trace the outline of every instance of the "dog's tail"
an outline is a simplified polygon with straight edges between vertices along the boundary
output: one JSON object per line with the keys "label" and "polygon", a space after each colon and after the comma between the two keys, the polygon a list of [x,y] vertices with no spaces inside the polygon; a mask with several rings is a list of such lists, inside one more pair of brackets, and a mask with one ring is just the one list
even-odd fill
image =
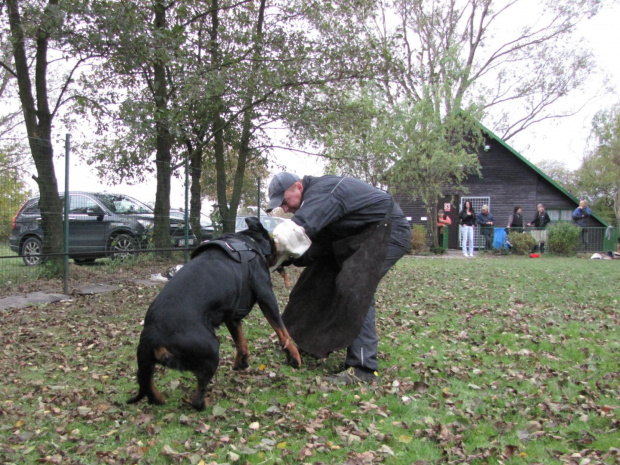
{"label": "dog's tail", "polygon": [[171,355],[165,348],[157,348],[154,350],[142,340],[137,349],[138,369],[137,375],[139,387],[139,391],[136,396],[131,398],[126,402],[129,404],[135,403],[147,396],[149,404],[161,405],[165,403],[163,397],[155,386],[153,377],[157,361],[164,362],[158,359],[158,355],[166,359],[166,354]]}

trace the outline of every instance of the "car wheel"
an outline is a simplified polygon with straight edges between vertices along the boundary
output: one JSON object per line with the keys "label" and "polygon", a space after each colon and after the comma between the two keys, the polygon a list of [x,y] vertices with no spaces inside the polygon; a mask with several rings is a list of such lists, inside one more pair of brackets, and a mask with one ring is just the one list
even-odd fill
{"label": "car wheel", "polygon": [[84,265],[91,264],[95,262],[95,258],[74,258],[74,262],[78,265]]}
{"label": "car wheel", "polygon": [[42,261],[42,243],[38,238],[34,237],[29,237],[24,243],[22,247],[22,253],[24,264],[27,266],[35,266],[39,265]]}
{"label": "car wheel", "polygon": [[130,258],[134,254],[130,253],[137,249],[136,241],[134,237],[128,234],[119,234],[113,238],[111,242],[110,249],[111,255],[113,260]]}

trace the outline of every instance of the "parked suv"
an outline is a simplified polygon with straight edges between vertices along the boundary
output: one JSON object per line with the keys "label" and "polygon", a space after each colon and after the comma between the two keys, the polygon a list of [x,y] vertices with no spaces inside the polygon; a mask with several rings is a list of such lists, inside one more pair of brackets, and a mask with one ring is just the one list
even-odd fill
{"label": "parked suv", "polygon": [[[69,256],[77,263],[92,263],[96,258],[109,257],[116,258],[129,256],[132,251],[146,248],[151,240],[154,222],[154,214],[152,209],[138,200],[122,194],[71,192],[69,202]],[[38,265],[41,261],[43,235],[38,196],[27,201],[14,218],[10,240],[10,249],[22,256],[24,263],[28,266]],[[171,219],[171,247],[180,247],[185,245],[184,230],[178,219]],[[188,241],[191,246],[196,242],[192,233]]]}
{"label": "parked suv", "polygon": [[[200,218],[200,222],[201,236],[203,241],[213,239],[214,231],[211,220],[208,216],[201,212]],[[170,212],[171,223],[175,218],[181,221],[180,227],[183,228],[185,219],[185,211],[178,209],[171,209]]]}

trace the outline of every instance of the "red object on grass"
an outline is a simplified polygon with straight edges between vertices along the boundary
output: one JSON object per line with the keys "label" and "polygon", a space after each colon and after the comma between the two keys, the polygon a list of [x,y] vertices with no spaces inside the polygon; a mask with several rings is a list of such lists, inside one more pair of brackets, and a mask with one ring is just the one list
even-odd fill
{"label": "red object on grass", "polygon": [[540,256],[540,254],[538,253],[531,253],[530,256],[530,258],[539,258]]}

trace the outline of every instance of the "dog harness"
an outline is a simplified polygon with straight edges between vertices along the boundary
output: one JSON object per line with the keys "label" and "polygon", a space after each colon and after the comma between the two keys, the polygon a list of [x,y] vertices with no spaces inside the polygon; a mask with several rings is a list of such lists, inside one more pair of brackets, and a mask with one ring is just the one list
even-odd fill
{"label": "dog harness", "polygon": [[[266,261],[261,251],[255,243],[252,238],[248,237],[248,242],[234,238],[209,240],[204,242],[192,252],[192,258],[194,258],[206,249],[213,246],[217,246],[226,252],[230,258],[240,263],[243,263],[248,261],[256,254],[263,258]],[[252,257],[250,258],[246,252],[252,252]]]}
{"label": "dog harness", "polygon": [[241,285],[238,294],[240,297],[236,310],[235,320],[238,317],[243,318],[251,309],[250,303],[253,301],[250,285],[251,281],[250,276],[250,268],[249,263],[257,257],[261,257],[266,267],[267,262],[258,245],[256,245],[251,237],[247,237],[248,242],[232,237],[228,238],[205,241],[196,249],[192,252],[192,259],[207,249],[214,247],[224,251],[231,259],[241,264]]}

